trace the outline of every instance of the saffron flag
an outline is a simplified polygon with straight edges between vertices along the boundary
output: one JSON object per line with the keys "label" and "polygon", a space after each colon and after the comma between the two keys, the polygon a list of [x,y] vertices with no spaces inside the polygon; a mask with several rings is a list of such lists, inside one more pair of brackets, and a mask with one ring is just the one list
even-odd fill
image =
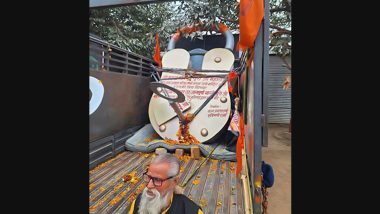
{"label": "saffron flag", "polygon": [[160,53],[160,46],[159,42],[158,33],[156,33],[156,43],[155,50],[154,61],[158,63],[159,67],[162,67],[162,65]]}
{"label": "saffron flag", "polygon": [[248,48],[253,47],[254,43],[256,37],[262,21],[264,16],[264,0],[240,0],[240,13],[239,17],[240,33],[239,48],[244,51]]}
{"label": "saffron flag", "polygon": [[239,127],[240,131],[239,136],[237,141],[236,150],[237,161],[236,174],[238,176],[242,169],[242,149],[244,149],[244,121],[242,113],[240,113],[239,123]]}

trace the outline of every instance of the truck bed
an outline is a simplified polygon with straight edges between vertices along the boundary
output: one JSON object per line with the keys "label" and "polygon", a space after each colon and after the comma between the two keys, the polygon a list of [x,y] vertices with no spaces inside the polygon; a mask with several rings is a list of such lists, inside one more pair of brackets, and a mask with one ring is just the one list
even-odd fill
{"label": "truck bed", "polygon": [[[145,185],[141,178],[146,166],[155,154],[153,153],[146,153],[125,151],[113,158],[97,166],[89,172],[90,180],[89,188],[90,192],[89,199],[89,207],[90,213],[127,213],[131,204],[137,195],[144,189]],[[243,213],[243,197],[240,179],[237,179],[235,173],[236,163],[228,161],[214,160],[210,159],[204,163],[197,173],[187,184],[184,190],[184,194],[201,206],[204,213],[229,213],[233,214],[238,213]],[[192,159],[187,155],[181,157],[180,178],[180,184],[183,184],[191,173],[204,161],[204,157],[198,160]],[[141,179],[132,180],[134,182],[123,182],[122,177],[131,173],[136,173],[136,177]]]}

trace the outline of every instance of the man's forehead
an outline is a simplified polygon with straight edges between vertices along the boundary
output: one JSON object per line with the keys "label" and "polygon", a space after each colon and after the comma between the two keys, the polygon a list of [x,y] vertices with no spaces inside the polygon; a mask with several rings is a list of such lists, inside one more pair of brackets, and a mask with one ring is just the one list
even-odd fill
{"label": "man's forehead", "polygon": [[148,170],[148,174],[151,176],[162,178],[165,178],[168,173],[170,166],[170,164],[165,162],[160,162],[162,163],[154,163],[150,164]]}

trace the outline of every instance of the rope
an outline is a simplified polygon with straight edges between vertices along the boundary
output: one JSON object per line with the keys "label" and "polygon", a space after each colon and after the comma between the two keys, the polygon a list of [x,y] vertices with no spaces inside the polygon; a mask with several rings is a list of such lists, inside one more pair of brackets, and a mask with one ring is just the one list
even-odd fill
{"label": "rope", "polygon": [[180,185],[180,187],[184,188],[187,184],[197,172],[205,162],[209,160],[211,155],[218,146],[220,144],[217,144],[212,150],[201,164],[191,173],[189,178],[186,180],[184,184]]}

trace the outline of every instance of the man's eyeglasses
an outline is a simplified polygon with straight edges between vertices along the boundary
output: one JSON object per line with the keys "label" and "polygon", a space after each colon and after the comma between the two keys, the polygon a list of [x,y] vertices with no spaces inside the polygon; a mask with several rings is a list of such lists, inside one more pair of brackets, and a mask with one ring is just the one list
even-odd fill
{"label": "man's eyeglasses", "polygon": [[151,179],[153,182],[154,186],[158,187],[162,186],[162,183],[167,180],[175,177],[176,175],[175,176],[171,176],[165,179],[155,178],[157,177],[152,177],[145,172],[144,174],[143,172],[143,180],[147,183],[149,183]]}

